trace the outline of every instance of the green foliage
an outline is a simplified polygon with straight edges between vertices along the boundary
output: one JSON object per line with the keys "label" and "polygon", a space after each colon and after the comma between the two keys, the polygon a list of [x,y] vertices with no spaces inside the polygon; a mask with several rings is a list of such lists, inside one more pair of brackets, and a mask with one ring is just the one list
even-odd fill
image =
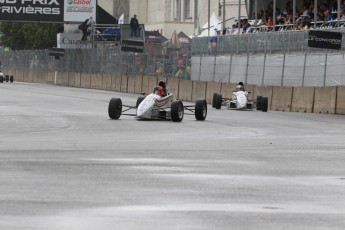
{"label": "green foliage", "polygon": [[57,46],[56,37],[58,30],[64,25],[60,24],[38,23],[20,23],[6,22],[2,22],[0,25],[0,31],[4,34],[1,38],[2,44],[4,47],[8,47],[12,50],[21,50],[44,49],[48,49]]}

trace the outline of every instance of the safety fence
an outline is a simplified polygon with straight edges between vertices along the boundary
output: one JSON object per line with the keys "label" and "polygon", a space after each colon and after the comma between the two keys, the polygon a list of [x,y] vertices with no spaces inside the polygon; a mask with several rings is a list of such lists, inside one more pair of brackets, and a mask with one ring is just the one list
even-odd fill
{"label": "safety fence", "polygon": [[[199,37],[193,38],[192,47],[192,56],[199,55],[227,55],[245,53],[249,53],[253,54],[260,53],[279,53],[302,52],[311,51],[308,48],[308,40],[309,30],[301,30],[299,31],[264,32],[260,33],[238,34],[209,37]],[[338,28],[324,28],[321,30],[328,31],[340,32],[343,34],[342,39],[342,49],[345,48],[345,27],[340,27]]]}
{"label": "safety fence", "polygon": [[89,73],[114,74],[114,73],[129,74],[162,75],[160,76],[183,79],[191,79],[191,63],[190,52],[186,51],[171,52],[167,54],[134,53],[126,52],[122,52],[119,47],[100,47],[102,48],[78,49],[65,49],[65,55],[57,59],[49,55],[49,50],[28,50],[4,52],[0,53],[0,58],[4,69],[33,70],[54,70],[64,72]]}

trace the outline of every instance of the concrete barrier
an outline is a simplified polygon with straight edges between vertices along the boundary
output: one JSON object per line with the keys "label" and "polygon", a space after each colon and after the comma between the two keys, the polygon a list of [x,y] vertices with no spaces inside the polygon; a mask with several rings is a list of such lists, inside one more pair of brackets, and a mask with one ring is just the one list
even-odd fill
{"label": "concrete barrier", "polygon": [[150,94],[155,86],[158,84],[158,80],[157,77],[151,76],[143,76],[142,87],[142,92],[146,94]]}
{"label": "concrete barrier", "polygon": [[91,85],[91,77],[89,73],[81,73],[81,85],[80,83],[82,89],[83,88],[92,88],[90,87]]}
{"label": "concrete barrier", "polygon": [[135,76],[131,75],[128,75],[127,78],[127,84],[128,84],[127,88],[127,92],[130,93],[135,93],[135,83],[136,79]]}
{"label": "concrete barrier", "polygon": [[104,90],[111,90],[111,86],[112,76],[111,74],[103,74],[102,77],[102,84],[101,89]]}
{"label": "concrete barrier", "polygon": [[337,91],[336,108],[336,114],[345,114],[345,86],[339,86],[337,87]]}
{"label": "concrete barrier", "polygon": [[181,100],[188,101],[192,101],[193,82],[190,80],[180,80],[179,83],[179,99]]}
{"label": "concrete barrier", "polygon": [[75,87],[75,73],[73,72],[68,72],[68,82],[70,87]]}
{"label": "concrete barrier", "polygon": [[194,102],[199,99],[206,99],[206,96],[207,82],[203,81],[192,81],[192,101]]}
{"label": "concrete barrier", "polygon": [[293,87],[282,87],[274,86],[272,92],[272,97],[271,104],[272,102],[270,109],[276,111],[284,111],[289,112],[291,111],[292,93]]}
{"label": "concrete barrier", "polygon": [[143,76],[141,75],[137,75],[133,78],[135,78],[135,84],[134,93],[140,94],[142,92],[142,88]]}
{"label": "concrete barrier", "polygon": [[14,77],[14,81],[18,81],[23,82],[24,80],[24,71],[22,70],[15,70]]}
{"label": "concrete barrier", "polygon": [[172,93],[175,97],[177,99],[179,99],[179,79],[173,78],[168,78],[166,84],[167,82],[167,86],[171,94]]}
{"label": "concrete barrier", "polygon": [[121,83],[120,92],[122,92],[127,93],[128,85],[128,75],[123,74],[121,77]]}
{"label": "concrete barrier", "polygon": [[33,83],[37,82],[37,71],[33,70],[31,70],[29,71],[28,82]]}
{"label": "concrete barrier", "polygon": [[61,85],[66,86],[70,85],[69,84],[69,72],[60,72],[61,76]]}
{"label": "concrete barrier", "polygon": [[213,94],[216,93],[221,93],[221,89],[222,83],[208,82],[206,84],[206,97],[207,103],[211,104],[213,99]]}
{"label": "concrete barrier", "polygon": [[294,87],[293,90],[292,102],[291,109],[292,112],[302,112],[311,113],[313,112],[314,98],[314,94],[315,88],[313,87]]}
{"label": "concrete barrier", "polygon": [[101,89],[102,87],[102,74],[91,74],[90,84],[92,89]]}
{"label": "concrete barrier", "polygon": [[231,83],[222,83],[221,86],[221,90],[220,94],[221,93],[223,98],[232,98],[232,94],[235,89],[237,84]]}
{"label": "concrete barrier", "polygon": [[326,113],[334,114],[335,112],[336,100],[337,96],[336,95],[337,91],[337,87],[335,86],[332,86],[328,87],[317,87],[315,88],[314,107],[314,113],[323,113],[328,114]]}
{"label": "concrete barrier", "polygon": [[121,74],[112,74],[112,79],[111,90],[118,92],[122,91],[121,90]]}

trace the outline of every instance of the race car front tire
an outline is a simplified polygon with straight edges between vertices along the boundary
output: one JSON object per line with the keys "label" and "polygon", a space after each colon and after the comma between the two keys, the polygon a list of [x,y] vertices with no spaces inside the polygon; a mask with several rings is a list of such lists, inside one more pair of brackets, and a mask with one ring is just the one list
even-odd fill
{"label": "race car front tire", "polygon": [[213,95],[212,102],[212,108],[215,108],[216,102],[217,97],[218,93],[214,93]]}
{"label": "race car front tire", "polygon": [[268,108],[268,97],[262,97],[262,112],[267,112]]}
{"label": "race car front tire", "polygon": [[112,119],[119,119],[122,113],[122,102],[120,98],[111,98],[110,103],[109,101],[108,111],[109,117]]}
{"label": "race car front tire", "polygon": [[136,106],[138,109],[138,107],[143,100],[144,100],[146,96],[141,96],[137,98]]}
{"label": "race car front tire", "polygon": [[173,101],[171,105],[171,117],[172,121],[177,122],[181,122],[183,118],[184,114],[184,110],[183,103],[181,101],[177,100],[175,101]]}
{"label": "race car front tire", "polygon": [[195,104],[195,116],[196,120],[205,120],[207,115],[207,104],[206,100],[197,100]]}
{"label": "race car front tire", "polygon": [[256,106],[257,110],[262,110],[262,100],[263,96],[257,96]]}
{"label": "race car front tire", "polygon": [[222,101],[222,94],[217,94],[216,96],[215,105],[216,110],[217,109],[221,109]]}

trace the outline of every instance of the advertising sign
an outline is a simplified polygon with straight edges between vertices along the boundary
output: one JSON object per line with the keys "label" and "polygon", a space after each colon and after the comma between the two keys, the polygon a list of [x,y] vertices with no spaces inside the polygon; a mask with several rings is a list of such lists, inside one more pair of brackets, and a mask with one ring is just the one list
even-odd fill
{"label": "advertising sign", "polygon": [[342,33],[339,32],[325,31],[310,30],[309,33],[308,46],[311,47],[317,48],[334,49],[341,49],[342,41]]}
{"label": "advertising sign", "polygon": [[58,34],[57,35],[57,48],[73,49],[90,48],[91,48],[91,43],[86,41],[81,41],[82,35],[82,33],[60,33]]}
{"label": "advertising sign", "polygon": [[82,22],[91,17],[94,19],[97,24],[96,18],[97,2],[97,0],[64,0],[64,21],[69,22]]}
{"label": "advertising sign", "polygon": [[0,0],[0,21],[13,21],[34,22],[32,21],[39,22],[63,22],[63,0],[4,0]]}

